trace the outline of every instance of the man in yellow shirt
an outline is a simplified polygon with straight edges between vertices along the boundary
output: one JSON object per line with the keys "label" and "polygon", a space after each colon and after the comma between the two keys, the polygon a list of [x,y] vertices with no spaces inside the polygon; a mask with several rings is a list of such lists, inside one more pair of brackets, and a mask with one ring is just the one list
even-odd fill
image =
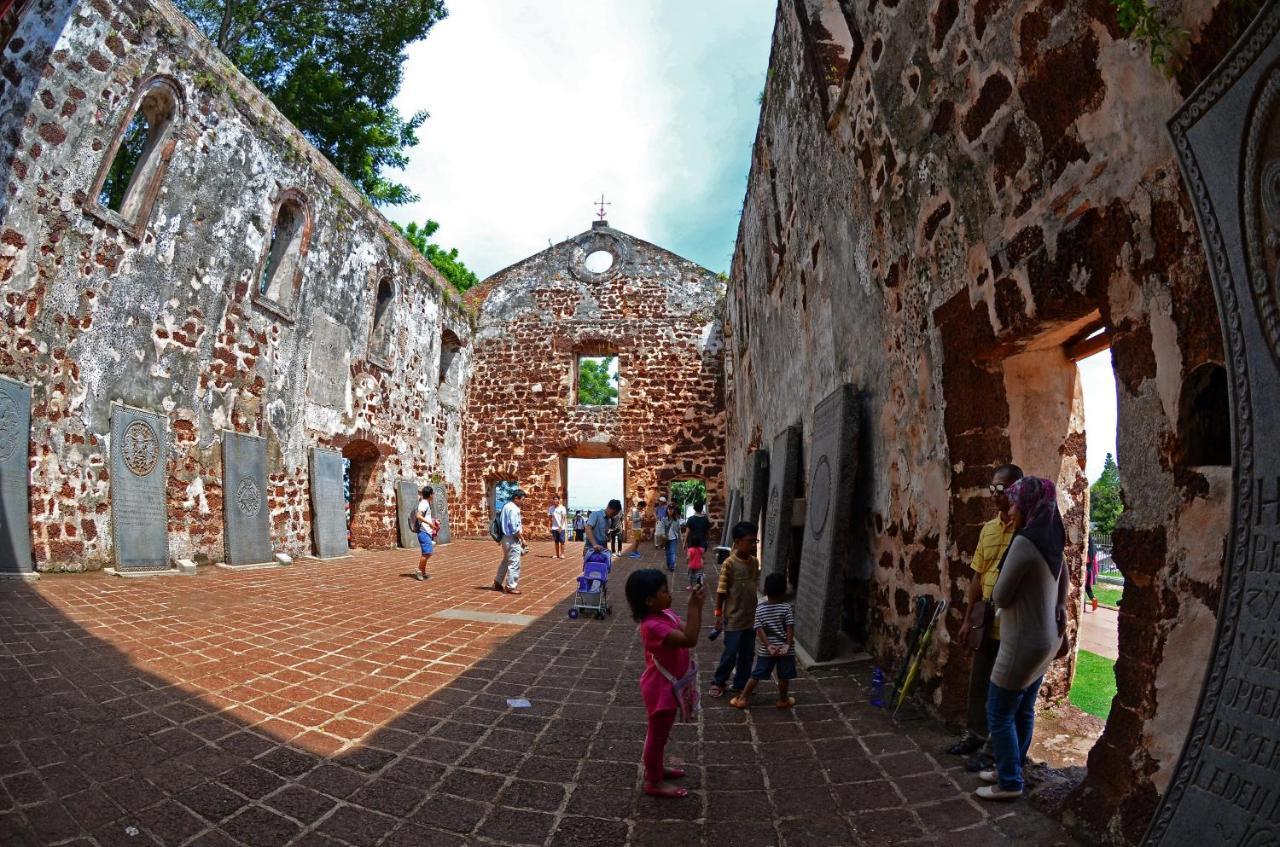
{"label": "man in yellow shirt", "polygon": [[[966,592],[966,607],[957,642],[964,644],[969,632],[969,609],[980,599],[990,602],[1002,559],[1016,531],[1010,513],[1012,505],[1005,493],[1006,489],[1024,476],[1019,466],[1010,464],[999,467],[994,473],[989,489],[998,514],[984,525],[981,531],[971,566],[975,573]],[[982,749],[988,742],[986,700],[991,674],[999,649],[999,622],[988,610],[987,625],[982,644],[974,653],[967,698],[966,733],[946,752],[957,755],[971,755]]]}

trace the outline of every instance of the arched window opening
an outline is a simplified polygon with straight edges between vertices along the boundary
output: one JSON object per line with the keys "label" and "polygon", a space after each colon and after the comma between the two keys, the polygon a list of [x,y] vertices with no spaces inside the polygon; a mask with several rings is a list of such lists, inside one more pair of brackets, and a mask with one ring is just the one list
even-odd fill
{"label": "arched window opening", "polygon": [[462,347],[461,341],[453,331],[447,329],[442,333],[439,372],[439,384],[458,384],[461,360],[459,355]]}
{"label": "arched window opening", "polygon": [[0,0],[0,51],[4,50],[17,27],[22,14],[30,0]]}
{"label": "arched window opening", "polygon": [[301,279],[301,262],[306,253],[310,235],[310,214],[303,197],[292,190],[285,193],[277,207],[269,247],[259,275],[256,293],[259,301],[286,317],[291,319]]}
{"label": "arched window opening", "polygon": [[373,322],[368,346],[370,355],[385,362],[390,362],[393,331],[392,327],[393,323],[392,315],[395,295],[393,283],[390,277],[384,277],[379,281],[374,306]]}
{"label": "arched window opening", "polygon": [[98,209],[114,213],[130,228],[138,229],[144,226],[159,192],[165,169],[174,146],[174,133],[180,109],[180,90],[172,80],[162,77],[150,80],[141,88],[138,99],[104,161],[92,198]]}
{"label": "arched window opening", "polygon": [[1190,467],[1231,466],[1231,436],[1229,395],[1226,369],[1218,363],[1205,363],[1194,369],[1186,378],[1180,395],[1178,427],[1181,465]]}

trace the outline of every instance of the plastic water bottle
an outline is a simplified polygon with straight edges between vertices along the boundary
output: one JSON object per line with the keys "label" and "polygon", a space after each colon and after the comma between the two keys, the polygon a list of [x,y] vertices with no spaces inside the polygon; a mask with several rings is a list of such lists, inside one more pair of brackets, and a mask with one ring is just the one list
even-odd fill
{"label": "plastic water bottle", "polygon": [[872,678],[872,691],[870,704],[874,707],[881,708],[884,706],[884,686],[885,678],[883,670],[878,666],[874,668]]}

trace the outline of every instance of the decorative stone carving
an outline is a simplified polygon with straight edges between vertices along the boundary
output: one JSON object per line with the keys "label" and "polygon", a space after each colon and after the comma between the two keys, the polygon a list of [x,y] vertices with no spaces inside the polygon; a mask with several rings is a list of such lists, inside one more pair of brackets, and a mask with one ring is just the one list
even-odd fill
{"label": "decorative stone carving", "polygon": [[110,488],[114,560],[119,570],[159,570],[169,568],[166,481],[166,445],[167,419],[156,414],[117,403],[113,405],[111,418],[112,438]]}
{"label": "decorative stone carving", "polygon": [[265,438],[225,430],[222,435],[223,443],[224,527],[225,562],[230,565],[264,564],[272,561],[273,550],[271,545],[269,516],[265,501],[267,446]]}
{"label": "decorative stone carving", "polygon": [[155,431],[147,421],[135,420],[128,426],[123,435],[121,447],[122,459],[126,468],[137,476],[146,477],[154,468],[160,451],[158,438]]}

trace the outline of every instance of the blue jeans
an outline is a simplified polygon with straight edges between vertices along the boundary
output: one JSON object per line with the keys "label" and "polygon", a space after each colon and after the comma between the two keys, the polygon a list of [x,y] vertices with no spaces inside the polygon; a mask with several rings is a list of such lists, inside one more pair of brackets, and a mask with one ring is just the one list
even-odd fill
{"label": "blue jeans", "polygon": [[1022,772],[1034,729],[1034,714],[1038,691],[1043,679],[1043,675],[1023,690],[1008,690],[990,682],[987,698],[987,719],[991,742],[1001,789],[1020,792],[1024,786]]}
{"label": "blue jeans", "polygon": [[714,675],[714,682],[723,688],[726,684],[732,671],[734,675],[732,690],[739,691],[744,688],[752,671],[754,658],[755,632],[752,628],[745,630],[726,630],[723,635],[724,644],[723,651]]}
{"label": "blue jeans", "polygon": [[666,544],[666,564],[668,570],[674,572],[676,569],[676,555],[677,541],[674,539],[669,539]]}

